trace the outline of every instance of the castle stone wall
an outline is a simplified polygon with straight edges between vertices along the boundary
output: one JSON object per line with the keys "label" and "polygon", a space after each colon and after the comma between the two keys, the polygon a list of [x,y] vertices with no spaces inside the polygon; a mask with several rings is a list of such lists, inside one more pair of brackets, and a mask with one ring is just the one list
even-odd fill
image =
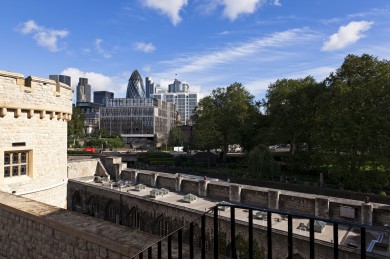
{"label": "castle stone wall", "polygon": [[[155,236],[102,220],[74,212],[58,208],[52,206],[2,192],[0,192],[0,258],[116,258],[120,259],[131,258],[139,252],[158,240]],[[166,247],[162,248],[166,251]]]}
{"label": "castle stone wall", "polygon": [[[40,197],[39,200],[57,206],[64,207],[66,203],[66,187],[62,186],[67,180],[67,121],[71,119],[72,109],[72,87],[48,79],[33,77],[24,78],[23,75],[4,71],[0,71],[0,127],[2,131],[0,135],[0,190],[6,192],[33,198]],[[27,154],[27,169],[25,174],[18,173],[14,174],[12,165],[10,175],[5,174],[5,154],[22,154]],[[54,196],[45,194],[45,191],[53,193],[63,192]],[[11,157],[12,164],[19,164],[14,162]]]}

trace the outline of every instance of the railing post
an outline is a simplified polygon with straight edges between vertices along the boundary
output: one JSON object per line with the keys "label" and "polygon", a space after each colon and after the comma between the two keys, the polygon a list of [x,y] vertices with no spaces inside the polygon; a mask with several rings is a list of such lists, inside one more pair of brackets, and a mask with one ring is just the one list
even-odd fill
{"label": "railing post", "polygon": [[291,259],[293,258],[293,238],[292,221],[292,217],[289,213],[288,215],[288,258]]}
{"label": "railing post", "polygon": [[158,244],[158,259],[159,259],[163,258],[161,256],[162,251],[161,246],[161,241],[159,241]]}
{"label": "railing post", "polygon": [[192,221],[190,224],[190,234],[189,238],[190,248],[190,259],[194,259],[194,224]]}
{"label": "railing post", "polygon": [[172,237],[170,234],[168,237],[168,259],[172,259]]}
{"label": "railing post", "polygon": [[333,228],[333,235],[334,251],[334,259],[338,259],[338,248],[339,250],[338,245],[338,223],[334,223]]}
{"label": "railing post", "polygon": [[248,255],[249,259],[253,259],[253,210],[251,209],[249,209],[248,214],[249,212],[248,227],[248,250],[249,248]]}
{"label": "railing post", "polygon": [[203,214],[201,220],[201,247],[202,259],[205,259],[206,257],[206,246],[205,248],[206,240],[206,222],[206,214]]}
{"label": "railing post", "polygon": [[272,214],[269,210],[267,213],[267,233],[268,251],[268,259],[272,259]]}
{"label": "railing post", "polygon": [[361,227],[361,259],[366,259],[366,229],[365,227]]}
{"label": "railing post", "polygon": [[231,257],[235,259],[237,257],[236,253],[235,238],[235,206],[231,206]]}
{"label": "railing post", "polygon": [[311,217],[309,222],[310,244],[310,259],[314,259],[314,243],[315,245],[314,240],[314,219],[312,218]]}
{"label": "railing post", "polygon": [[182,237],[182,233],[183,233],[182,229],[183,228],[179,229],[178,234],[178,258],[181,259],[182,259],[182,244],[183,242]]}
{"label": "railing post", "polygon": [[218,206],[215,206],[214,209],[214,259],[218,259],[218,241],[219,237],[218,228]]}
{"label": "railing post", "polygon": [[151,245],[148,249],[148,259],[152,259],[152,247]]}

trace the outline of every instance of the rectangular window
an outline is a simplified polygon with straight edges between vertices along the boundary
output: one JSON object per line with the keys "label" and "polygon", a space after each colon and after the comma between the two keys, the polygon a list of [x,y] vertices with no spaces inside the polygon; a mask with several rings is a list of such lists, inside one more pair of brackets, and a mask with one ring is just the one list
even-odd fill
{"label": "rectangular window", "polygon": [[31,151],[8,151],[4,153],[4,178],[21,176],[22,175],[28,175],[29,161],[29,156]]}

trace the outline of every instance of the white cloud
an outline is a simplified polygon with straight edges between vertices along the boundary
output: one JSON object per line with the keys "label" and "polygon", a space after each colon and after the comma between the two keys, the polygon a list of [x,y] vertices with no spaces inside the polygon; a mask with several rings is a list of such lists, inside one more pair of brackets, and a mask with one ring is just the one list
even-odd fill
{"label": "white cloud", "polygon": [[194,55],[165,62],[165,63],[170,64],[176,68],[174,72],[180,74],[191,73],[197,71],[203,71],[208,69],[217,65],[225,64],[251,56],[265,48],[270,47],[270,48],[274,47],[287,46],[298,41],[305,41],[305,38],[312,36],[306,33],[304,29],[293,29],[286,31],[275,33],[267,37],[256,39],[246,42],[231,45],[227,48],[209,53],[203,54],[196,53]]}
{"label": "white cloud", "polygon": [[[86,72],[79,69],[70,67],[63,70],[60,74],[67,75],[71,77],[72,81],[72,85],[75,90],[78,83],[80,77],[88,79],[88,83],[92,86],[92,92],[97,91],[110,91],[115,93],[115,97],[125,96],[124,95],[127,85],[127,78],[123,78],[119,79],[115,77],[108,76],[100,73],[92,72]],[[93,92],[92,95],[93,98]]]}
{"label": "white cloud", "polygon": [[138,42],[135,45],[135,49],[139,51],[141,51],[146,53],[150,53],[154,52],[156,48],[155,47],[150,41],[150,43]]}
{"label": "white cloud", "polygon": [[363,37],[364,37],[363,32],[369,30],[373,24],[373,22],[365,21],[353,21],[348,24],[339,28],[338,32],[330,36],[328,40],[324,43],[321,49],[323,51],[331,51],[335,50],[342,49],[356,42]]}
{"label": "white cloud", "polygon": [[188,1],[189,0],[143,0],[143,4],[150,8],[155,9],[159,11],[170,18],[173,25],[177,25],[181,20],[181,18],[179,14],[181,9],[187,5]]}
{"label": "white cloud", "polygon": [[59,30],[49,29],[44,27],[37,24],[33,20],[29,20],[21,25],[18,29],[19,32],[24,35],[33,34],[33,38],[37,43],[38,45],[48,49],[49,51],[54,52],[61,50],[58,46],[58,40],[62,38],[65,38],[69,33],[69,31],[65,30]]}
{"label": "white cloud", "polygon": [[235,20],[239,15],[244,14],[251,14],[255,12],[257,7],[261,2],[261,0],[222,0],[222,5],[224,5],[224,16],[225,16],[231,20]]}
{"label": "white cloud", "polygon": [[95,47],[98,53],[104,57],[105,58],[111,58],[112,56],[112,54],[107,50],[102,47],[103,40],[98,38],[98,39],[95,40]]}
{"label": "white cloud", "polygon": [[274,5],[279,6],[281,6],[280,0],[274,0]]}

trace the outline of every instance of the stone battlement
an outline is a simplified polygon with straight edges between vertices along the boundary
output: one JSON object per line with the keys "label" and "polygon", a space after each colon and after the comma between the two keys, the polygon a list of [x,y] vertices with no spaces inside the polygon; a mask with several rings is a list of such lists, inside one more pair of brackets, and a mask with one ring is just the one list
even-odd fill
{"label": "stone battlement", "polygon": [[71,120],[72,110],[72,98],[73,92],[72,87],[49,79],[30,76],[25,78],[22,74],[14,73],[0,70],[0,127],[2,131],[0,138],[0,190],[8,193],[12,193],[61,207],[65,207],[66,201],[67,165],[66,157],[67,139],[67,122]]}
{"label": "stone battlement", "polygon": [[36,115],[41,119],[45,118],[47,114],[52,119],[54,119],[70,121],[72,113],[72,108],[71,104],[72,100],[73,90],[70,86],[62,83],[58,83],[53,80],[31,76],[26,78],[21,74],[0,70],[0,91],[3,95],[0,101],[0,117],[4,117],[10,114],[16,118],[19,118],[23,113],[27,113],[27,117],[30,118]]}

